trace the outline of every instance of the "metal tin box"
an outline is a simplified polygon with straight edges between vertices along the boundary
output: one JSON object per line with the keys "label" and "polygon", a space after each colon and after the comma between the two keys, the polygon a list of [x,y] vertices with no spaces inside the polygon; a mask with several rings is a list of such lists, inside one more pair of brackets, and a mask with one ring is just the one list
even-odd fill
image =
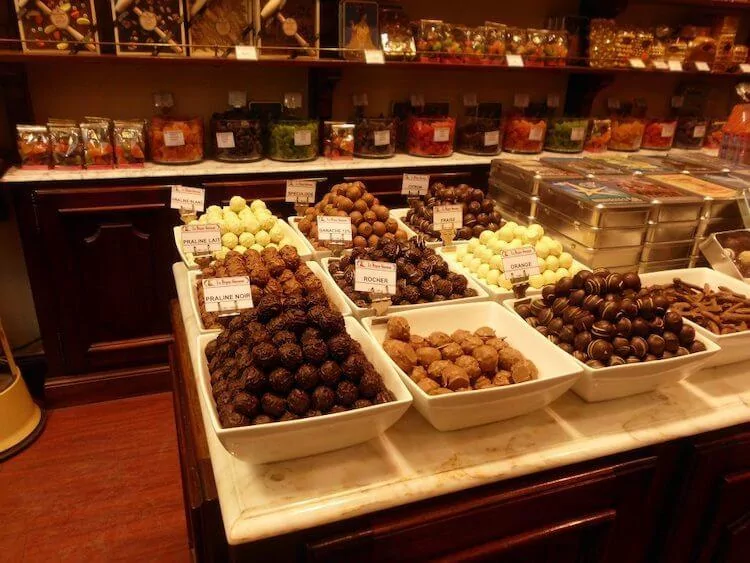
{"label": "metal tin box", "polygon": [[634,228],[607,228],[595,227],[581,222],[559,213],[553,209],[541,203],[537,205],[536,221],[546,228],[551,228],[561,233],[567,237],[587,247],[598,249],[626,246],[640,246],[643,242],[646,226],[642,225]]}
{"label": "metal tin box", "polygon": [[575,259],[593,269],[600,268],[607,268],[611,269],[618,268],[627,271],[634,270],[639,261],[641,253],[641,246],[616,247],[604,249],[598,249],[589,247],[571,239],[558,231],[544,226],[548,236],[560,242],[565,250],[569,252]]}
{"label": "metal tin box", "polygon": [[546,164],[584,176],[592,175],[596,176],[601,175],[616,175],[622,173],[620,169],[615,167],[610,166],[603,162],[579,158],[544,157],[539,160]]}
{"label": "metal tin box", "polygon": [[489,182],[489,194],[494,198],[497,203],[505,209],[513,210],[516,214],[520,214],[524,216],[534,217],[536,213],[536,209],[539,199],[538,197],[515,189],[506,184],[491,179]]}
{"label": "metal tin box", "polygon": [[714,233],[707,237],[700,245],[700,250],[714,269],[737,279],[749,280],[750,276],[750,265],[743,264],[742,255],[750,250],[750,230],[746,229],[737,230]]}
{"label": "metal tin box", "polygon": [[675,171],[684,171],[692,173],[705,173],[713,171],[715,169],[703,165],[686,162],[681,162],[671,159],[667,156],[632,155],[630,159],[650,163],[665,168],[671,169]]}
{"label": "metal tin box", "polygon": [[693,239],[688,240],[663,242],[659,243],[645,243],[643,249],[641,256],[641,262],[659,262],[680,259],[689,259],[694,243]]}
{"label": "metal tin box", "polygon": [[652,262],[642,262],[638,264],[638,273],[647,273],[668,270],[680,269],[689,267],[690,258],[681,258],[673,260]]}
{"label": "metal tin box", "polygon": [[584,157],[585,160],[603,163],[607,165],[618,169],[625,173],[661,173],[673,171],[673,167],[666,167],[647,162],[635,160],[622,156],[604,155],[600,157]]}
{"label": "metal tin box", "polygon": [[717,157],[697,152],[671,152],[667,158],[671,161],[688,165],[697,166],[703,168],[708,168],[714,171],[725,172],[729,172],[736,166],[728,161]]}
{"label": "metal tin box", "polygon": [[706,206],[703,213],[704,217],[713,218],[721,217],[725,218],[732,217],[739,217],[740,213],[737,203],[738,192],[734,189],[708,181],[699,177],[688,174],[674,173],[675,174],[649,175],[649,179],[659,184],[677,189],[702,198]]}
{"label": "metal tin box", "polygon": [[490,180],[501,182],[518,190],[534,195],[538,195],[538,186],[543,181],[574,179],[581,178],[581,175],[546,165],[536,160],[524,160],[492,159],[490,174]]}
{"label": "metal tin box", "polygon": [[645,242],[650,243],[656,243],[683,240],[692,239],[696,235],[699,224],[697,220],[692,221],[676,222],[649,222],[646,232]]}
{"label": "metal tin box", "polygon": [[649,218],[651,205],[641,199],[621,191],[614,185],[605,180],[593,179],[544,183],[539,186],[539,197],[541,203],[575,220],[591,226],[604,228],[645,226]]}
{"label": "metal tin box", "polygon": [[628,176],[608,177],[606,182],[611,182],[617,189],[651,203],[650,220],[656,222],[667,222],[696,221],[700,218],[703,205],[703,199],[693,194],[679,190],[675,188],[650,181],[648,177],[640,175],[636,176]]}

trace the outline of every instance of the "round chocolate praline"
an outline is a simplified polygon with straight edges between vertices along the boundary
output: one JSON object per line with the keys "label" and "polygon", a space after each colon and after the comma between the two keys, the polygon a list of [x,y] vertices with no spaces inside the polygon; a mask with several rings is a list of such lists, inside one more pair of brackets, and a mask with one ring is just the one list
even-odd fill
{"label": "round chocolate praline", "polygon": [[517,304],[515,307],[516,312],[523,318],[527,318],[533,315],[529,304],[523,303],[521,304]]}
{"label": "round chocolate praline", "polygon": [[562,317],[565,323],[569,324],[573,322],[582,311],[579,306],[569,305],[563,312]]}
{"label": "round chocolate praline", "polygon": [[573,276],[573,287],[576,289],[583,289],[585,281],[592,275],[592,272],[588,270],[582,270]]}
{"label": "round chocolate praline", "polygon": [[576,289],[570,292],[569,298],[570,304],[581,307],[586,296],[585,290],[581,289]]}
{"label": "round chocolate praline", "polygon": [[648,322],[644,319],[640,317],[636,317],[632,322],[632,334],[636,336],[647,337],[650,333],[650,326]]}
{"label": "round chocolate praline", "polygon": [[683,321],[682,316],[674,311],[668,311],[664,316],[664,323],[665,329],[677,335],[679,334],[681,330],[683,325]]}
{"label": "round chocolate praline", "polygon": [[598,308],[599,317],[603,320],[614,322],[621,310],[620,306],[617,302],[613,301],[603,301]]}
{"label": "round chocolate praline", "polygon": [[574,350],[573,346],[570,343],[566,342],[560,342],[558,345],[559,348],[563,350],[569,354],[573,354]]}
{"label": "round chocolate praline", "polygon": [[706,351],[706,346],[700,341],[696,340],[689,346],[689,351],[691,354]]}
{"label": "round chocolate praline", "polygon": [[574,338],[574,346],[578,351],[585,352],[593,339],[591,333],[587,331],[582,331],[577,334]]}
{"label": "round chocolate praline", "polygon": [[583,308],[588,311],[593,313],[597,311],[600,303],[604,300],[598,295],[587,295],[583,302]]}
{"label": "round chocolate praline", "polygon": [[546,326],[553,320],[554,316],[553,311],[549,308],[545,308],[537,313],[537,319],[542,326]]}
{"label": "round chocolate praline", "polygon": [[573,283],[571,277],[563,277],[556,282],[555,287],[555,293],[557,297],[567,297],[573,288]]}
{"label": "round chocolate praline", "polygon": [[625,358],[632,354],[632,349],[630,345],[630,341],[626,338],[620,336],[616,336],[612,341],[614,349],[614,354],[623,358]]}
{"label": "round chocolate praline", "polygon": [[544,310],[547,306],[545,301],[539,299],[535,299],[537,300],[532,301],[529,306],[530,310],[533,315],[538,315],[540,311]]}
{"label": "round chocolate praline", "polygon": [[678,337],[681,345],[687,348],[694,342],[695,338],[695,331],[693,327],[689,325],[683,325],[678,334]]}
{"label": "round chocolate praline", "polygon": [[665,350],[674,353],[676,353],[680,346],[679,339],[676,334],[670,331],[664,331],[663,336],[665,343]]}
{"label": "round chocolate praline", "polygon": [[612,367],[620,365],[625,365],[626,363],[625,359],[618,355],[614,355],[609,359],[608,366]]}
{"label": "round chocolate praline", "polygon": [[652,297],[647,296],[637,299],[636,303],[638,306],[640,316],[646,320],[650,321],[654,318],[655,314],[655,309]]}
{"label": "round chocolate praline", "polygon": [[283,415],[287,408],[286,400],[282,397],[269,393],[265,393],[261,399],[261,407],[264,413],[270,416],[278,418]]}
{"label": "round chocolate praline", "polygon": [[580,331],[585,331],[590,330],[596,320],[593,314],[589,313],[584,314],[580,314],[574,319],[573,324],[575,330]]}
{"label": "round chocolate praline", "polygon": [[650,353],[658,357],[662,355],[665,349],[665,339],[661,335],[655,334],[651,334],[647,339],[647,341]]}
{"label": "round chocolate praline", "polygon": [[310,407],[310,397],[306,392],[299,389],[292,389],[287,396],[287,405],[290,411],[297,415],[302,416]]}
{"label": "round chocolate praline", "polygon": [[600,361],[595,359],[592,359],[586,362],[586,364],[589,367],[594,369],[598,369],[606,367],[605,364]]}
{"label": "round chocolate praline", "polygon": [[650,353],[646,355],[643,360],[645,362],[649,362],[654,361],[660,359],[655,355]]}
{"label": "round chocolate praline", "polygon": [[596,338],[611,339],[615,335],[616,331],[615,326],[610,322],[605,320],[601,320],[594,323],[591,329],[592,336]]}
{"label": "round chocolate praline", "polygon": [[569,299],[566,297],[557,297],[553,303],[552,308],[552,312],[557,316],[562,315],[563,311],[568,307],[569,303]]}
{"label": "round chocolate praline", "polygon": [[587,353],[590,358],[604,362],[608,361],[613,352],[613,346],[609,341],[601,339],[594,339],[589,345],[587,349]]}
{"label": "round chocolate praline", "polygon": [[336,399],[338,403],[347,407],[352,405],[359,397],[359,392],[358,387],[351,382],[345,380],[339,382],[336,388]]}
{"label": "round chocolate praline", "polygon": [[657,316],[653,320],[649,322],[649,326],[652,333],[657,334],[662,334],[664,331],[664,322],[662,318]]}
{"label": "round chocolate praline", "polygon": [[559,331],[558,336],[562,342],[571,343],[573,342],[576,335],[576,333],[572,326],[573,325],[566,325]]}
{"label": "round chocolate praline", "polygon": [[555,286],[553,285],[547,285],[542,288],[542,299],[543,303],[549,306],[553,303],[556,297]]}
{"label": "round chocolate praline", "polygon": [[593,275],[588,278],[584,283],[583,290],[589,295],[598,295],[602,290],[604,285],[601,278],[597,275]]}
{"label": "round chocolate praline", "polygon": [[634,336],[630,341],[630,345],[633,355],[639,358],[643,358],[648,352],[649,347],[646,340],[640,336]]}
{"label": "round chocolate praline", "polygon": [[677,357],[689,355],[690,352],[687,348],[680,346],[675,354]]}
{"label": "round chocolate praline", "polygon": [[626,317],[618,319],[615,325],[616,331],[617,334],[627,338],[631,337],[632,327],[632,321]]}
{"label": "round chocolate praline", "polygon": [[560,332],[564,326],[564,322],[562,318],[556,317],[547,324],[548,332],[551,334],[559,335]]}
{"label": "round chocolate praline", "polygon": [[332,388],[325,386],[317,386],[311,395],[311,404],[313,409],[323,412],[329,411],[334,404],[336,399],[336,395]]}
{"label": "round chocolate praline", "polygon": [[537,318],[535,317],[529,317],[525,319],[524,319],[528,325],[532,327],[533,328],[537,328],[535,327],[539,326],[539,322]]}
{"label": "round chocolate praline", "polygon": [[606,283],[607,291],[613,293],[619,292],[624,288],[624,284],[623,279],[621,275],[617,273],[610,273],[606,278]]}
{"label": "round chocolate praline", "polygon": [[623,287],[637,292],[641,289],[641,282],[640,277],[635,273],[631,272],[627,273],[623,276]]}
{"label": "round chocolate praline", "polygon": [[548,330],[546,326],[538,326],[534,328],[541,334],[546,337],[548,334]]}
{"label": "round chocolate praline", "polygon": [[641,363],[641,359],[639,357],[633,356],[631,355],[625,359],[626,363],[626,364],[630,364]]}
{"label": "round chocolate praline", "polygon": [[572,354],[575,359],[582,362],[587,362],[589,358],[588,357],[586,353],[578,350],[575,350]]}
{"label": "round chocolate praline", "polygon": [[559,338],[556,334],[551,333],[547,335],[547,339],[551,342],[556,345],[560,343],[560,339]]}
{"label": "round chocolate praline", "polygon": [[655,296],[654,295],[653,300],[655,313],[658,315],[663,315],[666,311],[669,304],[667,298],[663,294],[659,294]]}
{"label": "round chocolate praline", "polygon": [[625,297],[620,303],[622,313],[626,318],[632,319],[636,317],[638,312],[638,307],[636,303],[633,299]]}

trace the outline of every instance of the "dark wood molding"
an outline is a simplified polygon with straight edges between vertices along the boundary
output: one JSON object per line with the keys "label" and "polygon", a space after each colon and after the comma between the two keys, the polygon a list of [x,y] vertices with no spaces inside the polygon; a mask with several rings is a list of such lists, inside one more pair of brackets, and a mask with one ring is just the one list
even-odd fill
{"label": "dark wood molding", "polygon": [[162,335],[157,335],[141,338],[117,341],[113,341],[93,344],[88,348],[88,353],[106,353],[119,350],[125,350],[143,348],[157,346],[165,346],[172,343],[173,339],[172,334],[164,334]]}

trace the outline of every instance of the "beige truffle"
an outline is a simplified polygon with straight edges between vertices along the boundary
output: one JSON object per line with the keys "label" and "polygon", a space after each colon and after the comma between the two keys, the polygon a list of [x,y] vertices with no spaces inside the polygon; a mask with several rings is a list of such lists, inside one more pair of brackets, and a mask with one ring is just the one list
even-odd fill
{"label": "beige truffle", "polygon": [[419,383],[423,379],[428,378],[427,372],[425,368],[421,366],[417,366],[411,371],[410,377],[414,382]]}
{"label": "beige truffle", "polygon": [[511,384],[511,373],[505,370],[501,370],[496,373],[492,381],[493,385],[500,386],[505,386]]}
{"label": "beige truffle", "polygon": [[481,375],[481,369],[478,362],[473,356],[463,355],[454,360],[455,364],[465,370],[469,376],[471,380],[475,380],[477,378]]}
{"label": "beige truffle", "polygon": [[452,363],[442,371],[443,385],[454,391],[459,388],[466,387],[470,385],[469,377],[466,371]]}
{"label": "beige truffle", "polygon": [[484,389],[488,388],[493,387],[492,382],[485,376],[478,377],[474,383],[474,389]]}
{"label": "beige truffle", "polygon": [[428,340],[433,347],[438,347],[443,346],[451,342],[450,336],[443,332],[437,331],[432,333],[428,336]]}
{"label": "beige truffle", "polygon": [[447,367],[452,365],[451,361],[443,360],[438,360],[429,365],[427,370],[429,377],[437,380],[442,381],[443,370]]}
{"label": "beige truffle", "polygon": [[392,339],[409,342],[410,338],[410,327],[408,321],[402,317],[390,317],[387,323],[387,338]]}
{"label": "beige truffle", "polygon": [[453,391],[447,388],[443,387],[438,387],[428,392],[429,395],[440,395],[452,393]]}
{"label": "beige truffle", "polygon": [[385,351],[404,372],[409,374],[415,366],[417,362],[417,357],[413,348],[405,342],[399,340],[389,339],[383,342],[383,347]]}
{"label": "beige truffle", "polygon": [[409,342],[415,350],[421,347],[425,346],[429,346],[429,344],[422,336],[412,334],[409,339]]}
{"label": "beige truffle", "polygon": [[463,349],[464,354],[471,355],[474,349],[482,345],[483,345],[483,340],[477,336],[471,335],[463,340],[461,343],[462,351]]}
{"label": "beige truffle", "polygon": [[443,359],[440,352],[437,348],[429,347],[421,347],[416,350],[417,360],[420,365],[425,367],[429,367],[431,363]]}
{"label": "beige truffle", "polygon": [[506,370],[510,370],[514,364],[521,362],[525,359],[521,353],[514,348],[508,346],[502,350],[498,354],[498,363],[501,368]]}
{"label": "beige truffle", "polygon": [[495,330],[489,327],[484,326],[476,330],[474,334],[479,337],[485,339],[497,337],[496,336]]}
{"label": "beige truffle", "polygon": [[496,338],[490,338],[486,340],[485,344],[491,346],[499,352],[500,351],[509,346],[505,340],[506,339],[494,337]]}
{"label": "beige truffle", "polygon": [[467,337],[471,336],[471,332],[462,329],[458,329],[451,334],[451,339],[455,342],[460,344]]}
{"label": "beige truffle", "polygon": [[534,379],[538,374],[535,366],[530,360],[525,360],[514,365],[511,369],[511,377],[514,383],[520,383]]}
{"label": "beige truffle", "polygon": [[498,359],[498,352],[490,346],[482,345],[473,350],[472,355],[477,361],[483,373],[495,373],[497,369]]}
{"label": "beige truffle", "polygon": [[452,342],[439,349],[443,359],[454,361],[459,357],[463,355],[463,351],[460,345],[454,342]]}
{"label": "beige truffle", "polygon": [[418,382],[417,384],[420,389],[426,393],[430,394],[432,391],[440,388],[439,384],[433,380],[429,378],[425,378]]}

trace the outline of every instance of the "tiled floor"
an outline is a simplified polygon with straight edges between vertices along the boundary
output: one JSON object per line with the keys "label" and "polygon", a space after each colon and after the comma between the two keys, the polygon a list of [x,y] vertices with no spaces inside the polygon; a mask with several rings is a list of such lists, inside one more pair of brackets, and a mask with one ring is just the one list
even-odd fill
{"label": "tiled floor", "polygon": [[79,562],[94,563],[115,561],[154,562],[186,562],[190,560],[186,532],[171,394],[166,393],[51,411],[44,434],[27,450],[0,465],[0,563]]}

